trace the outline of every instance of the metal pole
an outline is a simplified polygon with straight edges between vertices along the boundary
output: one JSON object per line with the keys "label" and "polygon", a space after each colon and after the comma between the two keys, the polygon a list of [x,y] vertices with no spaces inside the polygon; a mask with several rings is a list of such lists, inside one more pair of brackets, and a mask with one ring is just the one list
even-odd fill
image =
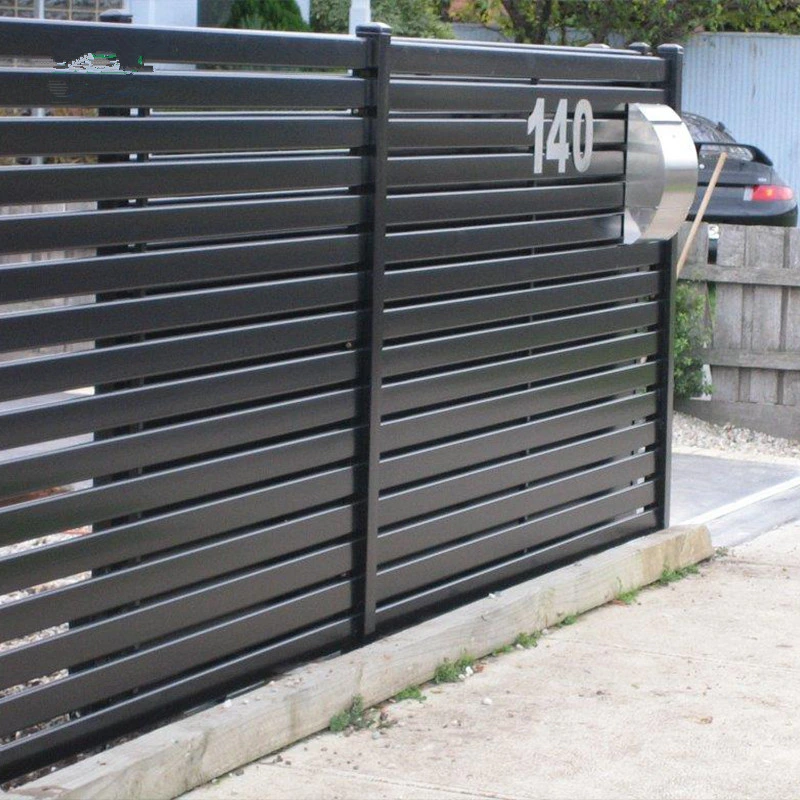
{"label": "metal pole", "polygon": [[383,329],[384,323],[386,210],[387,180],[387,142],[389,99],[389,67],[388,58],[392,31],[388,26],[379,23],[357,28],[357,35],[364,38],[369,49],[369,67],[364,76],[370,81],[370,95],[366,109],[368,150],[363,154],[365,169],[364,183],[368,187],[370,203],[366,254],[368,321],[365,382],[367,386],[365,451],[366,455],[365,478],[363,482],[364,512],[362,517],[364,536],[364,591],[362,636],[368,637],[375,633],[377,598],[376,588],[377,572],[378,514],[380,479],[380,445]]}
{"label": "metal pole", "polygon": [[[660,361],[657,408],[658,441],[660,445],[657,458],[657,523],[661,529],[669,528],[672,461],[672,430],[674,375],[674,334],[677,249],[675,237],[669,241],[663,243],[661,249],[661,261],[663,276],[660,347]],[[668,69],[666,91],[666,101],[679,115],[681,109],[683,57],[684,51],[680,45],[661,45],[657,50],[658,55],[665,59]]]}

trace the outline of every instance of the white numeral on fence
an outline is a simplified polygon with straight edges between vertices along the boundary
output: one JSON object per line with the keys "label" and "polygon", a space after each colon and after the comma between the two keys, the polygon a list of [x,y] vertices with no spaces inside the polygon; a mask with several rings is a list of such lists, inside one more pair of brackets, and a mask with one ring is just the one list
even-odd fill
{"label": "white numeral on fence", "polygon": [[527,133],[533,137],[534,174],[542,174],[545,160],[557,162],[560,175],[566,172],[567,162],[571,155],[574,168],[581,173],[586,172],[590,166],[593,149],[593,129],[594,121],[591,103],[586,99],[581,99],[576,103],[573,118],[571,148],[567,132],[568,110],[568,99],[559,99],[545,144],[544,134],[545,116],[545,98],[538,98],[533,109],[527,120]]}

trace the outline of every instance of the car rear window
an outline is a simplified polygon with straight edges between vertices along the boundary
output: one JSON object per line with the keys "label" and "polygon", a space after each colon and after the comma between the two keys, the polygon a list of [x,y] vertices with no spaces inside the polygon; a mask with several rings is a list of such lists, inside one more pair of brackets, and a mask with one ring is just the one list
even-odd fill
{"label": "car rear window", "polygon": [[723,130],[706,118],[693,114],[684,114],[682,117],[695,143],[703,142],[707,143],[718,142],[725,147],[716,147],[712,144],[707,144],[702,147],[702,154],[708,157],[718,156],[723,151],[727,152],[729,157],[747,161],[753,161],[753,156],[749,149],[729,146],[736,144],[736,140],[727,130]]}

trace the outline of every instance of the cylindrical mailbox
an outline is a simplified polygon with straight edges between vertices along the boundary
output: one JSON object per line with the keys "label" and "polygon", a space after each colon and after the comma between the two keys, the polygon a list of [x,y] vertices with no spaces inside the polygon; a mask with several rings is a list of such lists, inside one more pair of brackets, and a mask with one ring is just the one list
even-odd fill
{"label": "cylindrical mailbox", "polygon": [[635,103],[628,106],[628,133],[624,230],[624,243],[629,244],[644,240],[665,240],[673,237],[685,219],[696,192],[698,164],[696,150],[688,130],[674,110],[664,105]]}

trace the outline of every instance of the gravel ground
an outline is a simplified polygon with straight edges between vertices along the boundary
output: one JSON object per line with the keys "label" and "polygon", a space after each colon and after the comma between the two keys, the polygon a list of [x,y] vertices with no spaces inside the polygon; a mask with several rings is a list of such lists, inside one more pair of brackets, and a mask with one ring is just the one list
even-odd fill
{"label": "gravel ground", "polygon": [[676,412],[673,421],[673,452],[715,456],[729,459],[792,464],[800,467],[800,439],[787,440],[746,429],[737,428],[730,425],[719,426],[681,413]]}

